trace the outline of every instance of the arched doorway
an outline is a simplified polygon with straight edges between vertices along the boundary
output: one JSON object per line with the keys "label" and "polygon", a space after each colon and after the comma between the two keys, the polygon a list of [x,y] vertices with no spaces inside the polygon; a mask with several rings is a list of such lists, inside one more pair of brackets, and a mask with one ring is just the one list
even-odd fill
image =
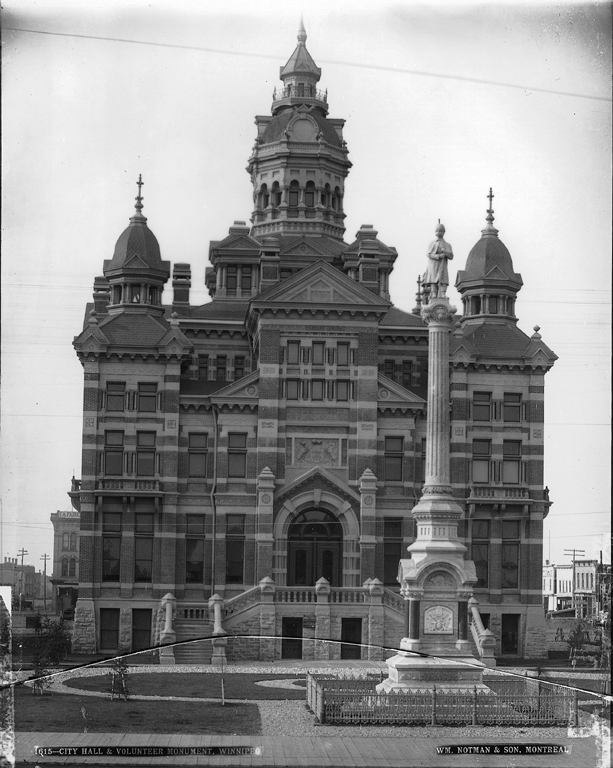
{"label": "arched doorway", "polygon": [[323,510],[314,509],[300,513],[290,525],[288,532],[288,586],[313,586],[319,578],[324,577],[330,582],[331,586],[341,586],[342,536],[342,526],[332,514]]}

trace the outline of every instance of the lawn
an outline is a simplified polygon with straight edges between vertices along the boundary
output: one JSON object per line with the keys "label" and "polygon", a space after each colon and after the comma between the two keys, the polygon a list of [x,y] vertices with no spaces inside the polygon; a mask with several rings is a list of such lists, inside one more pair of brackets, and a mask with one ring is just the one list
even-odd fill
{"label": "lawn", "polygon": [[[153,672],[149,674],[140,672],[129,674],[128,688],[131,695],[207,698],[221,698],[221,675],[214,673],[163,673]],[[306,700],[306,682],[304,676],[301,680],[301,688],[296,690],[274,687],[267,687],[256,685],[256,681],[296,679],[297,675],[282,677],[278,675],[232,673],[224,675],[225,699],[272,700]],[[83,690],[105,692],[110,694],[110,676],[106,674],[101,676],[79,677],[64,682],[67,686]]]}
{"label": "lawn", "polygon": [[88,733],[110,732],[129,733],[165,733],[199,735],[203,734],[236,735],[257,735],[261,733],[261,723],[257,704],[228,702],[224,708],[218,702],[174,702],[112,701],[106,698],[55,693],[52,689],[39,696],[33,695],[30,688],[25,686],[15,686],[15,730],[19,732],[38,731],[73,733],[83,732],[86,728]]}

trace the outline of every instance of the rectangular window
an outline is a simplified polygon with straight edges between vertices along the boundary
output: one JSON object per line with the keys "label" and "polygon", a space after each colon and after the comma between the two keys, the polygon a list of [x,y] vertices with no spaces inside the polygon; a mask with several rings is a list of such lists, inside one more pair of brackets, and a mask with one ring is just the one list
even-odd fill
{"label": "rectangular window", "polygon": [[193,477],[202,478],[206,477],[207,447],[207,441],[208,437],[206,433],[190,433],[188,436],[188,477]]}
{"label": "rectangular window", "polygon": [[244,546],[245,524],[245,515],[228,515],[226,521],[226,583],[243,583],[244,577]]}
{"label": "rectangular window", "polygon": [[518,588],[519,584],[519,548],[520,524],[519,520],[508,520],[502,522],[501,572],[501,588]]}
{"label": "rectangular window", "polygon": [[474,392],[472,401],[473,411],[473,421],[491,421],[491,393],[483,392]]}
{"label": "rectangular window", "polygon": [[135,534],[144,535],[153,535],[154,531],[154,513],[135,513]]}
{"label": "rectangular window", "polygon": [[226,269],[226,289],[232,291],[236,291],[238,284],[238,267],[235,265],[228,265]]}
{"label": "rectangular window", "polygon": [[471,558],[475,564],[477,578],[478,580],[475,586],[479,588],[486,588],[489,584],[489,553],[490,525],[489,521],[481,520],[472,520],[472,554]]}
{"label": "rectangular window", "polygon": [[247,441],[247,434],[231,433],[228,436],[228,478],[246,478]]}
{"label": "rectangular window", "polygon": [[520,482],[520,468],[521,446],[521,441],[503,441],[503,483],[509,483],[516,484]]}
{"label": "rectangular window", "polygon": [[119,629],[120,609],[112,608],[110,609],[100,608],[100,649],[116,651],[118,649],[119,637]]}
{"label": "rectangular window", "polygon": [[312,388],[312,395],[311,393],[312,400],[320,400],[320,401],[324,399],[324,381],[320,380],[313,380],[311,384]]}
{"label": "rectangular window", "polygon": [[202,584],[204,580],[204,539],[186,539],[186,583],[193,584]]}
{"label": "rectangular window", "polygon": [[313,359],[312,361],[313,365],[324,365],[325,343],[323,342],[313,342],[312,349]]}
{"label": "rectangular window", "polygon": [[123,475],[123,445],[124,435],[123,431],[105,431],[105,462],[104,471],[105,475]]}
{"label": "rectangular window", "polygon": [[473,457],[472,462],[473,482],[478,483],[488,483],[490,476],[490,467],[491,441],[487,440],[473,440],[472,447],[472,453]]}
{"label": "rectangular window", "polygon": [[412,387],[412,376],[413,366],[412,361],[403,360],[402,364],[401,379],[401,383],[403,387],[408,388]]}
{"label": "rectangular window", "polygon": [[207,355],[198,355],[198,380],[208,380],[209,356]]}
{"label": "rectangular window", "polygon": [[125,383],[121,382],[108,382],[106,386],[106,411],[122,412],[125,408]]}
{"label": "rectangular window", "polygon": [[345,367],[349,365],[349,343],[337,343],[337,365]]}
{"label": "rectangular window", "polygon": [[157,408],[157,384],[153,383],[139,383],[138,388],[138,406],[137,410],[140,412],[156,412]]}
{"label": "rectangular window", "polygon": [[392,379],[394,378],[395,366],[395,361],[389,359],[384,361],[382,368],[382,373],[386,376]]}
{"label": "rectangular window", "polygon": [[244,377],[245,373],[245,360],[244,356],[236,356],[234,359],[234,379],[238,380]]}
{"label": "rectangular window", "polygon": [[103,537],[102,540],[103,549],[102,566],[102,580],[119,582],[120,578],[120,560],[121,538],[121,513],[116,513],[104,512],[102,520]]}
{"label": "rectangular window", "polygon": [[241,270],[241,290],[243,291],[250,292],[252,285],[252,268],[249,266],[243,266]]}
{"label": "rectangular window", "polygon": [[336,381],[336,401],[349,401],[349,381]]}
{"label": "rectangular window", "polygon": [[152,579],[153,538],[145,537],[135,537],[135,557],[134,582],[141,582],[150,583]]}
{"label": "rectangular window", "polygon": [[300,381],[295,379],[288,379],[287,382],[286,392],[286,396],[288,400],[299,400]]}
{"label": "rectangular window", "polygon": [[205,519],[203,515],[196,515],[188,514],[186,517],[186,535],[204,536],[205,530]]}
{"label": "rectangular window", "polygon": [[300,341],[288,341],[287,346],[287,363],[290,365],[298,365],[300,362]]}
{"label": "rectangular window", "polygon": [[227,356],[216,356],[216,381],[226,381],[227,361]]}
{"label": "rectangular window", "polygon": [[521,394],[517,393],[504,393],[503,408],[503,420],[506,422],[520,422],[521,418]]}
{"label": "rectangular window", "polygon": [[384,480],[389,481],[403,481],[403,476],[404,440],[404,437],[385,437],[384,448]]}
{"label": "rectangular window", "polygon": [[136,455],[137,463],[136,472],[137,476],[153,476],[155,473],[155,452],[156,432],[137,432],[137,450]]}

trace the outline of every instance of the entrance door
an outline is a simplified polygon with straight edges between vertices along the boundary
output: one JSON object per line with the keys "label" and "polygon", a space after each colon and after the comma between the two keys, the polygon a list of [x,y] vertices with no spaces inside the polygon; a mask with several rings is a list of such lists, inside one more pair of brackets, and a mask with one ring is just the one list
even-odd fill
{"label": "entrance door", "polygon": [[502,614],[501,639],[501,654],[515,655],[519,655],[519,626],[520,614]]}
{"label": "entrance door", "polygon": [[132,609],[132,651],[146,650],[151,647],[151,631],[152,613],[151,609]]}
{"label": "entrance door", "polygon": [[117,651],[118,647],[119,629],[119,623],[120,609],[100,609],[100,650],[109,651]]}
{"label": "entrance door", "polygon": [[332,586],[341,586],[342,527],[333,515],[323,510],[310,510],[298,515],[289,528],[288,535],[288,586],[312,586],[322,577],[326,578]]}
{"label": "entrance door", "polygon": [[[358,618],[343,618],[341,621],[341,639],[343,644],[341,646],[341,659],[361,659],[362,627],[362,619]],[[346,645],[346,643],[351,643],[351,645]]]}
{"label": "entrance door", "polygon": [[302,638],[303,634],[302,623],[302,618],[284,617],[282,620],[282,659],[302,659]]}

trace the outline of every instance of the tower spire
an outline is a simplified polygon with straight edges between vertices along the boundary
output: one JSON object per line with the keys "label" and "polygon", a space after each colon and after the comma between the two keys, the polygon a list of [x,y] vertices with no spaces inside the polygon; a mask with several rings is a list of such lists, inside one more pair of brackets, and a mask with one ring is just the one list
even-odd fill
{"label": "tower spire", "polygon": [[494,195],[490,186],[488,197],[489,201],[489,207],[487,210],[487,214],[486,219],[487,223],[485,229],[481,230],[483,235],[487,235],[498,236],[498,230],[493,226],[494,216],[494,211],[492,206],[492,202]]}
{"label": "tower spire", "polygon": [[300,25],[298,35],[297,37],[299,44],[303,45],[306,43],[307,35],[304,25],[303,14],[301,14],[300,21]]}
{"label": "tower spire", "polygon": [[143,206],[142,202],[143,198],[141,194],[144,183],[142,180],[142,176],[143,175],[139,174],[138,181],[136,182],[138,187],[138,193],[136,199],[135,197],[136,202],[135,206],[136,214],[137,216],[142,217],[142,212]]}

